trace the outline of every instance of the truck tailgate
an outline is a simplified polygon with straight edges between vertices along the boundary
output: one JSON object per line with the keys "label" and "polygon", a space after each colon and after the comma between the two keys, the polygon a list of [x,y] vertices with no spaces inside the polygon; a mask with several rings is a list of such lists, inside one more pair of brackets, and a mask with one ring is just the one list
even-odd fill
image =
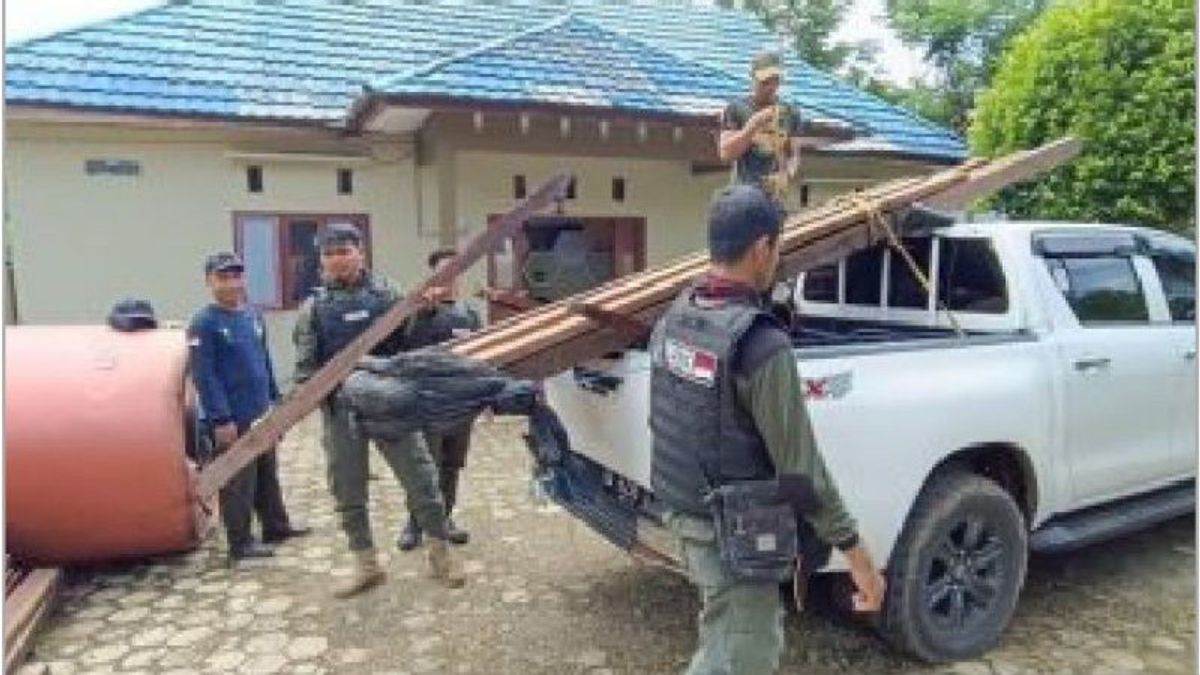
{"label": "truck tailgate", "polygon": [[[591,362],[580,368],[547,379],[544,384],[550,405],[556,411],[567,430],[573,450],[650,490],[651,458],[651,436],[648,422],[649,400],[649,355],[641,351],[631,351],[616,359]],[[595,374],[601,374],[611,379],[604,382],[596,381]]]}

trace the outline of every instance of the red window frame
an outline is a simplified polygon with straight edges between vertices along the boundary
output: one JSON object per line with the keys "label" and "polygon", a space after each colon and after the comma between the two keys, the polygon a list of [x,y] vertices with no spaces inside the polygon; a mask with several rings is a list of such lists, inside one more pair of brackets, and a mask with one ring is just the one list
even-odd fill
{"label": "red window frame", "polygon": [[258,308],[270,310],[290,310],[298,308],[300,302],[292,299],[294,295],[291,291],[296,281],[294,272],[288,262],[292,241],[292,222],[316,222],[317,230],[331,223],[353,223],[363,234],[363,247],[367,267],[372,265],[372,240],[369,215],[361,213],[322,213],[275,211],[234,211],[232,219],[232,226],[235,251],[241,256],[244,252],[243,223],[250,218],[273,218],[276,231],[276,262],[278,273],[278,292],[274,301],[268,304],[257,303]]}

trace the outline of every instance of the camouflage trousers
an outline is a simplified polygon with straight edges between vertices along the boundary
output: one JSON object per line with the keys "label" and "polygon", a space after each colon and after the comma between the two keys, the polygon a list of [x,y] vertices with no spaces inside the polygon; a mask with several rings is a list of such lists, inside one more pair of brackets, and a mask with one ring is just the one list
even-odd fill
{"label": "camouflage trousers", "polygon": [[[347,537],[350,550],[356,551],[374,548],[368,509],[368,439],[362,435],[347,409],[328,403],[322,407],[323,436],[322,443],[326,455],[328,484],[335,503],[341,526]],[[375,441],[376,446],[394,475],[404,488],[411,514],[423,531],[436,538],[446,539],[446,512],[438,484],[438,470],[420,434],[414,433],[399,441]]]}
{"label": "camouflage trousers", "polygon": [[685,675],[769,675],[776,672],[784,644],[782,621],[783,614],[778,585],[771,583],[748,583],[734,579],[724,570],[712,521],[680,514],[670,514],[666,523],[678,540],[681,556],[690,579],[700,592],[702,607],[698,619],[698,645]]}

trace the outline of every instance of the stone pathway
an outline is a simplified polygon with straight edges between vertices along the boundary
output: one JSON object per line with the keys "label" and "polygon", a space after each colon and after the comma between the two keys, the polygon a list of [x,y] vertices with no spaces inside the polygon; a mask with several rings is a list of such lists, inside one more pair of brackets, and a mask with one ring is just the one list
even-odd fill
{"label": "stone pathway", "polygon": [[[424,555],[398,553],[393,542],[404,514],[402,494],[381,461],[375,462],[372,503],[377,545],[386,553],[389,583],[355,600],[338,602],[329,595],[334,578],[348,573],[349,562],[326,495],[316,421],[309,419],[289,435],[281,449],[285,493],[293,516],[315,527],[313,536],[281,546],[275,558],[228,571],[219,535],[191,554],[73,573],[54,617],[39,637],[26,673],[208,673],[527,674],[650,675],[682,672],[694,643],[695,592],[671,573],[638,565],[555,507],[539,504],[529,496],[529,461],[515,422],[481,423],[467,471],[459,522],[471,530],[473,543],[459,549],[470,577],[466,590],[445,592],[425,577]],[[981,660],[938,667],[917,664],[891,653],[869,630],[830,617],[810,614],[788,619],[788,648],[781,673],[1073,674],[1196,673],[1194,520],[1186,517],[1139,535],[1067,556],[1034,559],[1017,615],[1000,646]]]}

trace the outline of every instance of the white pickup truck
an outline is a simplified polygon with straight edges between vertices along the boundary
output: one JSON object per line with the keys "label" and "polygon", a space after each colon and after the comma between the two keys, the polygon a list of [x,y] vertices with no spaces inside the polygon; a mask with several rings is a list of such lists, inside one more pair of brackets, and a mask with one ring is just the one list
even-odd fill
{"label": "white pickup truck", "polygon": [[[820,448],[866,543],[885,567],[891,590],[879,626],[892,645],[928,661],[973,657],[994,645],[1013,613],[1025,574],[1028,551],[1063,552],[1194,510],[1197,406],[1194,245],[1182,238],[1147,229],[1102,225],[1002,222],[965,224],[907,235],[903,243],[933,283],[931,299],[899,255],[881,245],[791,280],[795,352]],[[658,524],[661,511],[650,489],[649,364],[645,351],[629,350],[546,381],[548,398],[568,432],[569,447],[540,469],[541,485],[551,497],[619,546],[673,556]],[[845,563],[835,554],[825,572],[841,572]]]}

